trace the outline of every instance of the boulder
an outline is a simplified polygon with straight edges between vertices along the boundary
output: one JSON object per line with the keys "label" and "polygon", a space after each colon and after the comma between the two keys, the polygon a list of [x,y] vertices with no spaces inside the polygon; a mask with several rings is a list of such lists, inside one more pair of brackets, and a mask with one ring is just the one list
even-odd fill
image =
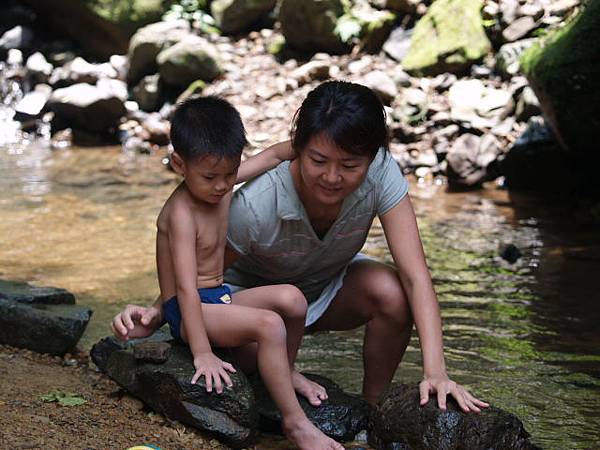
{"label": "boulder", "polygon": [[495,178],[489,173],[488,167],[492,162],[496,160],[501,152],[501,148],[500,144],[494,136],[490,134],[484,135],[483,139],[473,134],[464,134],[455,140],[447,154],[446,159],[448,163],[447,170],[448,182],[451,189],[466,189],[479,187],[483,182]]}
{"label": "boulder", "polygon": [[161,79],[165,84],[178,87],[185,89],[195,80],[211,81],[221,75],[223,71],[216,48],[205,39],[194,35],[189,35],[176,44],[160,52],[156,58],[159,68]]}
{"label": "boulder", "polygon": [[[366,428],[370,408],[366,401],[359,396],[346,393],[336,384],[324,377],[315,374],[303,373],[306,377],[320,384],[327,389],[328,399],[318,407],[313,407],[303,396],[298,396],[300,404],[306,415],[323,433],[340,442],[352,440],[358,432]],[[257,403],[256,407],[260,416],[260,427],[262,431],[281,433],[281,415],[269,395],[265,387],[256,376],[252,381]]]}
{"label": "boulder", "polygon": [[274,9],[278,0],[214,0],[211,4],[211,13],[216,23],[224,34],[231,34],[245,30],[255,23]]}
{"label": "boulder", "polygon": [[[258,422],[258,415],[255,405],[254,395],[249,382],[241,370],[231,375],[233,386],[229,389],[224,389],[223,394],[207,393],[203,377],[194,386],[189,382],[194,372],[193,359],[188,347],[170,341],[170,354],[164,363],[154,363],[136,359],[133,348],[146,340],[139,340],[124,344],[109,336],[94,345],[91,351],[91,356],[95,364],[105,373],[132,394],[142,400],[153,409],[169,418],[214,434],[233,448],[242,448],[248,445],[254,438]],[[151,341],[164,341],[167,337],[163,334],[155,334]],[[230,359],[227,353],[219,352],[218,356],[224,359]]]}
{"label": "boulder", "polygon": [[454,400],[449,398],[446,411],[438,408],[435,396],[423,408],[419,404],[419,391],[417,385],[394,384],[384,394],[370,416],[369,423],[369,441],[376,450],[401,449],[410,450],[430,450],[434,449],[453,450],[540,450],[528,440],[529,436],[520,420],[515,416],[498,408],[492,407],[484,409],[479,414],[462,412]]}
{"label": "boulder", "polygon": [[600,142],[600,91],[596,83],[600,76],[600,70],[598,46],[589,44],[600,40],[600,0],[591,0],[579,15],[562,28],[543,39],[524,53],[521,59],[522,68],[539,101],[544,116],[552,128],[559,143],[580,166],[594,173],[600,161],[600,153],[592,143]]}
{"label": "boulder", "polygon": [[144,76],[156,73],[158,69],[156,58],[161,51],[175,44],[190,34],[190,25],[188,21],[184,20],[176,20],[178,21],[160,22],[151,24],[139,29],[132,37],[130,42],[128,51],[129,65],[127,76],[127,80],[129,84],[134,85]]}
{"label": "boulder", "polygon": [[436,75],[444,72],[463,73],[469,68],[471,64],[481,59],[492,49],[482,24],[480,0],[436,0],[431,6],[425,16],[421,18],[415,27],[409,51],[402,61],[402,66],[409,74]]}
{"label": "boulder", "polygon": [[75,305],[74,295],[63,289],[48,287],[38,287],[25,283],[0,280],[0,343],[17,347],[29,349],[41,353],[48,353],[54,355],[63,355],[74,348],[81,337],[90,319],[92,312],[88,307]]}
{"label": "boulder", "polygon": [[335,54],[346,53],[350,47],[342,40],[337,29],[337,20],[345,14],[344,4],[343,0],[282,0],[279,12],[279,18],[286,43],[302,51],[311,52],[323,51]]}

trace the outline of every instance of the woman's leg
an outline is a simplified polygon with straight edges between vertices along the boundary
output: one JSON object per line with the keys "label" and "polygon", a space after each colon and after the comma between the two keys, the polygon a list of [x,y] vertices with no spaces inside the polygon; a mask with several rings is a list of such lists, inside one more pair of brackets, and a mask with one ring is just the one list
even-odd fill
{"label": "woman's leg", "polygon": [[391,267],[375,261],[357,261],[349,267],[341,288],[324,314],[310,327],[311,331],[332,330],[348,330],[366,324],[363,348],[363,364],[364,368],[363,395],[370,404],[375,404],[381,394],[390,383],[406,349],[411,333],[413,324],[409,304],[399,279]]}
{"label": "woman's leg", "polygon": [[[287,333],[287,347],[293,386],[296,391],[307,398],[313,406],[319,406],[327,397],[326,390],[320,385],[311,381],[295,370],[295,362],[305,329],[305,320],[307,308],[307,302],[302,292],[293,285],[281,284],[248,289],[233,294],[233,304],[270,310],[279,314],[284,321]],[[257,349],[250,347],[245,347],[235,354],[243,364],[245,369],[251,368],[256,358],[255,353]]]}
{"label": "woman's leg", "polygon": [[204,322],[208,338],[213,346],[226,347],[238,347],[251,342],[257,342],[257,360],[260,373],[266,387],[282,415],[283,426],[287,436],[302,450],[342,450],[342,446],[319,431],[307,418],[299,404],[292,385],[287,353],[285,324],[276,312],[256,308],[233,305],[203,305]]}

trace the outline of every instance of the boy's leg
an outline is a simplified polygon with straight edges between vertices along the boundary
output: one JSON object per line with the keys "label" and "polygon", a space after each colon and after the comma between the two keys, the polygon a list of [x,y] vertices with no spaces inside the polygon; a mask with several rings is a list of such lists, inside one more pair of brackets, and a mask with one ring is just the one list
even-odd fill
{"label": "boy's leg", "polygon": [[[292,381],[295,391],[306,397],[313,406],[318,406],[328,397],[325,388],[301,375],[294,367],[298,350],[305,331],[305,320],[307,308],[307,302],[301,291],[293,285],[281,284],[248,289],[233,294],[233,304],[265,309],[277,312],[284,321],[287,333],[287,341],[288,357],[292,374]],[[252,355],[256,349],[248,348],[243,348],[238,353],[240,359],[245,361],[247,366],[256,358]]]}
{"label": "boy's leg", "polygon": [[348,330],[366,324],[363,348],[364,377],[363,382],[363,395],[369,403],[375,404],[381,394],[389,384],[403,356],[411,334],[413,323],[409,305],[398,277],[393,269],[381,263],[373,261],[357,261],[350,266],[343,281],[343,285],[326,311],[310,328],[312,331],[331,330]]}
{"label": "boy's leg", "polygon": [[257,357],[258,367],[265,385],[281,412],[284,429],[288,437],[302,450],[342,450],[342,446],[323,434],[310,422],[299,405],[292,385],[286,346],[286,330],[282,319],[277,313],[261,309],[236,305],[211,305],[203,304],[202,308],[207,335],[212,345],[222,347],[238,347],[251,342],[257,342]]}

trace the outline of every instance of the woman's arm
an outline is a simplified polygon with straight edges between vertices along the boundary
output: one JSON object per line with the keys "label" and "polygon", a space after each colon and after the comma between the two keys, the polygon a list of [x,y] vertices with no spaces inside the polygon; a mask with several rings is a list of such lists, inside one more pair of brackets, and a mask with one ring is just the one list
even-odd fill
{"label": "woman's arm", "polygon": [[438,404],[443,410],[446,406],[446,394],[452,394],[464,411],[476,411],[488,405],[472,396],[469,392],[448,378],[443,351],[442,326],[439,306],[426,262],[414,212],[409,197],[405,196],[399,203],[380,217],[388,245],[396,266],[398,275],[407,295],[419,337],[423,358],[424,378],[420,385],[421,405],[427,403],[430,393],[437,392]]}
{"label": "woman's arm", "polygon": [[275,167],[282,162],[286,160],[290,160],[295,158],[295,154],[292,148],[289,140],[272,145],[259,153],[249,158],[240,165],[238,172],[236,183],[242,183],[263,173]]}

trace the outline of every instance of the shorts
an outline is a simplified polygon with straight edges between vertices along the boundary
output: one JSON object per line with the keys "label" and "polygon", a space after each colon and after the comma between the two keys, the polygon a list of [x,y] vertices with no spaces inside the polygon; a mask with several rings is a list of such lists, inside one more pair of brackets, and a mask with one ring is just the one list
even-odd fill
{"label": "shorts", "polygon": [[[364,260],[373,260],[372,258],[359,252],[352,259],[324,288],[318,298],[309,304],[308,307],[305,323],[305,327],[308,327],[316,322],[325,312],[333,300],[343,284],[343,280],[350,265],[356,262]],[[230,284],[226,283],[233,293],[247,289],[244,287]]]}
{"label": "shorts", "polygon": [[[169,326],[172,337],[177,341],[182,342],[180,331],[181,329],[181,314],[176,295],[164,303],[163,308],[165,318]],[[199,288],[198,291],[202,303],[207,304],[231,304],[231,291],[227,285],[222,285],[214,288]]]}

